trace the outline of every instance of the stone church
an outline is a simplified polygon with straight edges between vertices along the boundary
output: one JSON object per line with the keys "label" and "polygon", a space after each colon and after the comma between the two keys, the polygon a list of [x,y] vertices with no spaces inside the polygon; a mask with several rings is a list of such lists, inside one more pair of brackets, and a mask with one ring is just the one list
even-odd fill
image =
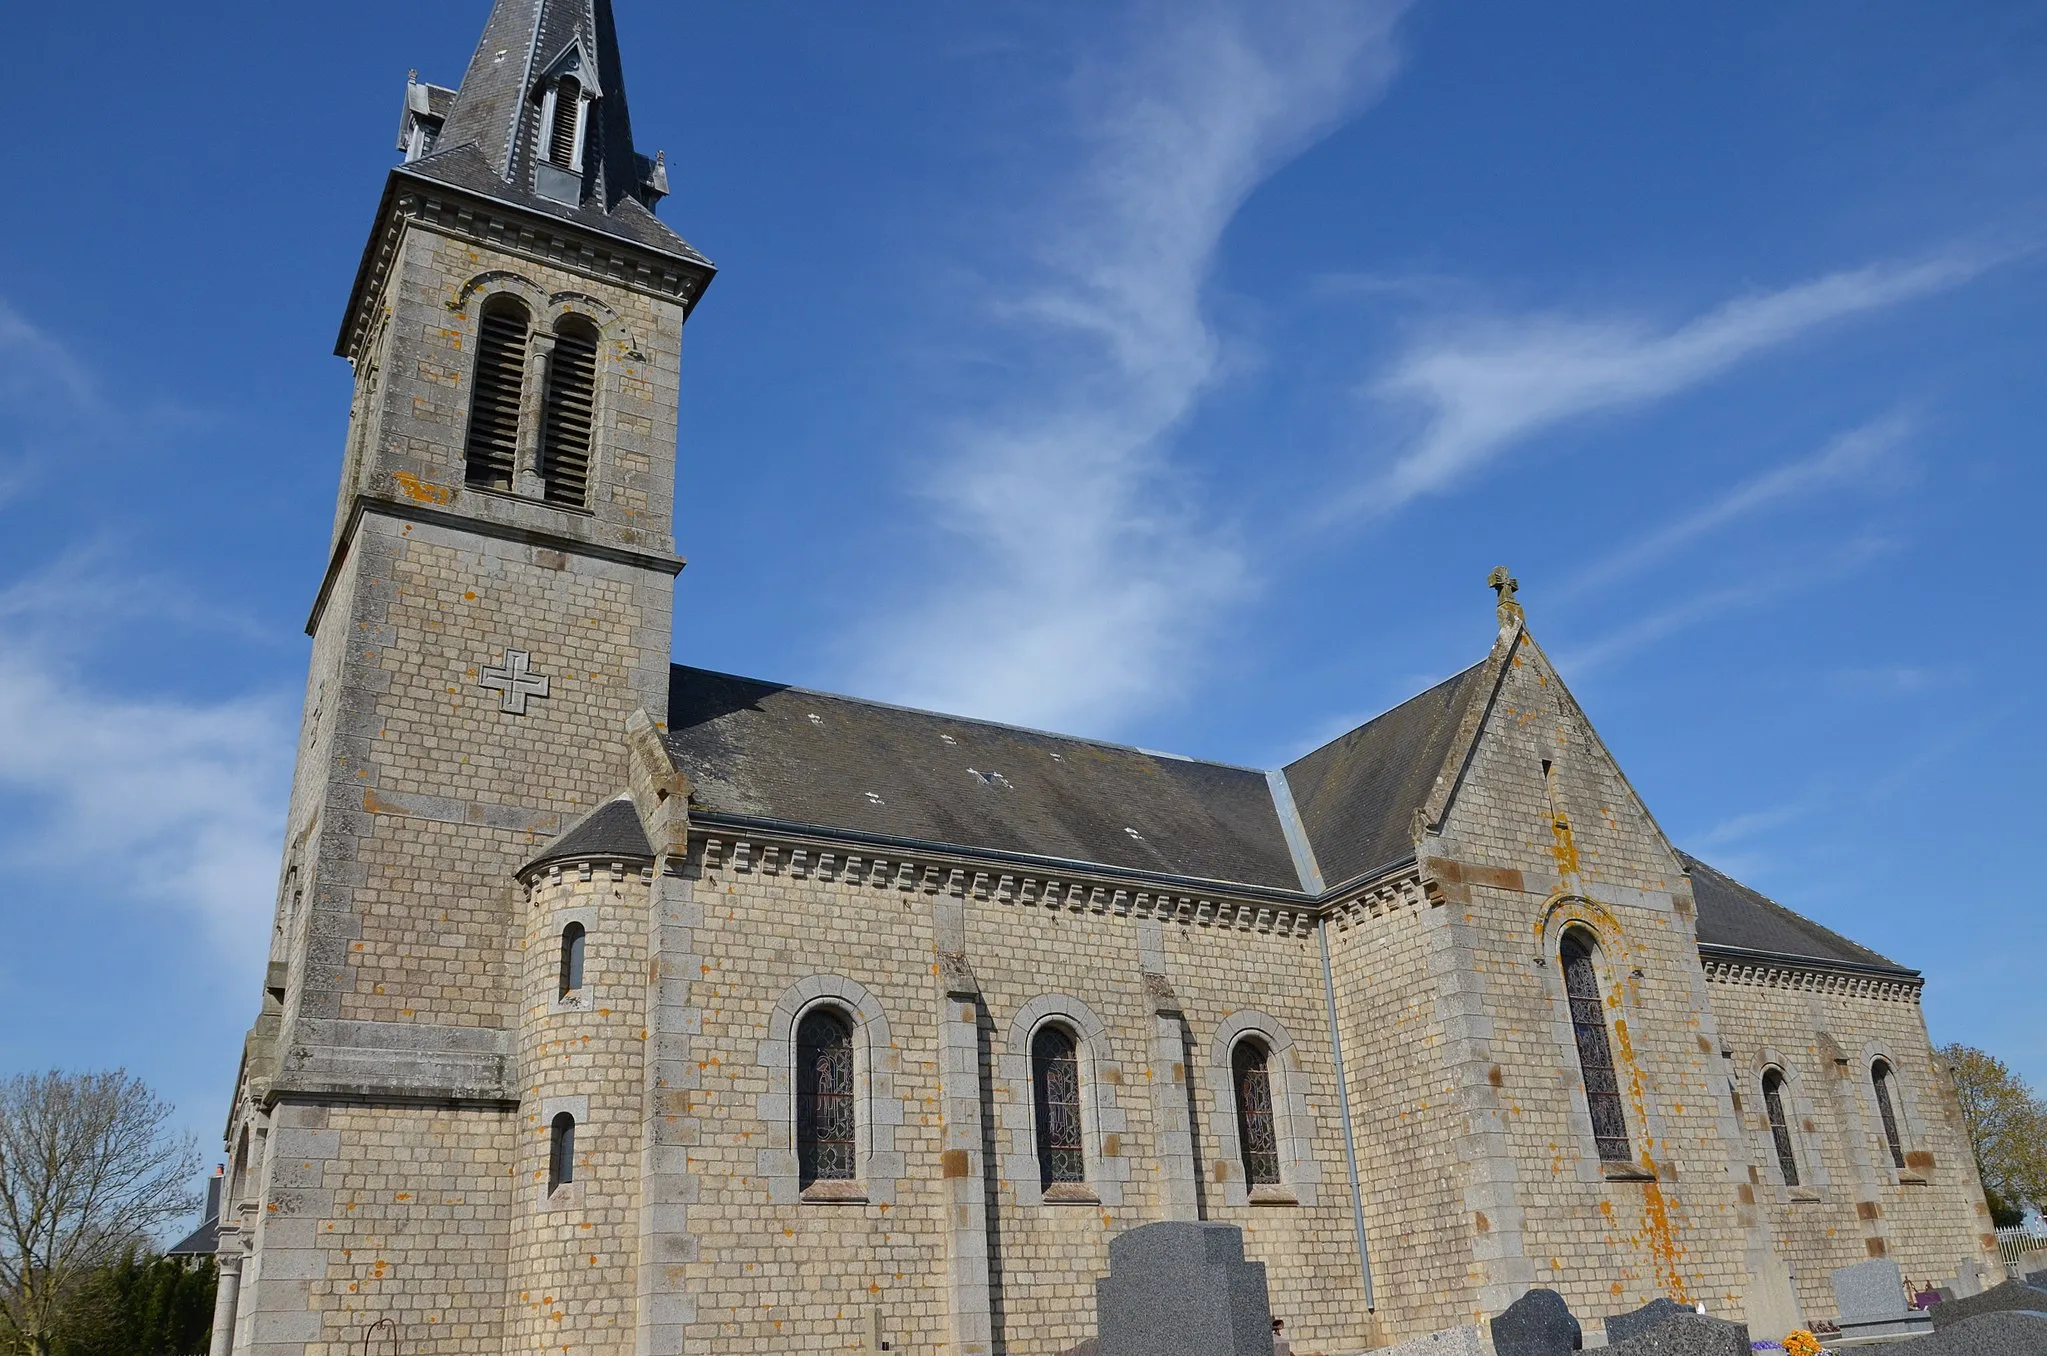
{"label": "stone church", "polygon": [[1473,666],[1282,769],[1248,769],[745,679],[673,662],[678,417],[683,333],[715,270],[655,213],[671,169],[635,144],[610,0],[497,0],[459,88],[407,85],[398,149],[339,328],[355,387],[328,565],[310,607],[311,665],[265,986],[228,1121],[217,1356],[376,1353],[1058,1353],[1093,1333],[1094,1283],[1119,1232],[1165,1218],[1239,1224],[1299,1352],[1351,1353],[1485,1318],[1540,1285],[1594,1318],[1667,1294],[1772,1334],[1831,1316],[1830,1269],[1889,1256],[1914,1280],[1973,1287],[1996,1267],[1995,1243],[1950,1083],[1921,1019],[1919,974],[1832,933],[1679,851],[1662,833],[1532,635],[1505,571],[1473,629]]}

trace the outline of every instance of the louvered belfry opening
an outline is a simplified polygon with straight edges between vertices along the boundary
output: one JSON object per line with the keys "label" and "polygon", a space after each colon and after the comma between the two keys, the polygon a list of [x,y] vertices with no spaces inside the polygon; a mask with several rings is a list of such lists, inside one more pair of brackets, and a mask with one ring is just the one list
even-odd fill
{"label": "louvered belfry opening", "polygon": [[580,82],[573,76],[563,76],[557,86],[549,138],[548,161],[561,168],[574,171],[577,167],[575,161],[575,139],[581,100]]}
{"label": "louvered belfry opening", "polygon": [[472,389],[470,419],[465,453],[468,484],[504,491],[513,490],[521,403],[531,321],[525,306],[512,298],[499,297],[487,302],[482,313]]}
{"label": "louvered belfry opening", "polygon": [[579,317],[568,317],[558,326],[549,372],[542,431],[541,468],[546,502],[579,509],[587,506],[596,381],[598,335],[594,326]]}

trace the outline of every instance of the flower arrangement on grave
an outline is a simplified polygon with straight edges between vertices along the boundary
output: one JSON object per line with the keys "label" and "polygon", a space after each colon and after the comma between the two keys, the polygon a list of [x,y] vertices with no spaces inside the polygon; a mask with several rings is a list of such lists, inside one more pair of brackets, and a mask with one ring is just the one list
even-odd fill
{"label": "flower arrangement on grave", "polygon": [[1825,1356],[1825,1352],[1818,1339],[1812,1332],[1801,1328],[1787,1335],[1782,1344],[1787,1356]]}

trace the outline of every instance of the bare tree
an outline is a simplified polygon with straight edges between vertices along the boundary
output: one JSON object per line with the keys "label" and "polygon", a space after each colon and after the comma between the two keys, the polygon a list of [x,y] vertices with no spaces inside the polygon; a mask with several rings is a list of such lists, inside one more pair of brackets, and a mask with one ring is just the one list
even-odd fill
{"label": "bare tree", "polygon": [[1996,1224],[2017,1224],[2027,1203],[2047,1211],[2047,1103],[2035,1096],[2025,1082],[1996,1057],[1967,1045],[1951,1044],[1939,1052],[1952,1071],[1963,1115]]}
{"label": "bare tree", "polygon": [[114,1260],[125,1246],[146,1240],[157,1226],[196,1207],[197,1198],[189,1186],[201,1160],[190,1136],[174,1136],[166,1125],[172,1109],[142,1082],[117,1072],[21,1074],[0,1085],[0,1339],[29,1356],[47,1356],[70,1307],[81,1299],[97,1269]]}

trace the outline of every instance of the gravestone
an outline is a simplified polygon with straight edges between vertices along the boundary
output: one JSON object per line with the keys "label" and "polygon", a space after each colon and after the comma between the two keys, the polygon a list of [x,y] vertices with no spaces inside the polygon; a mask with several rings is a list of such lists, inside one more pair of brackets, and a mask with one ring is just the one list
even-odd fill
{"label": "gravestone", "polygon": [[1955,1324],[1935,1334],[1874,1348],[1886,1356],[2036,1356],[2047,1351],[2047,1313],[2015,1311],[1985,1313]]}
{"label": "gravestone", "polygon": [[1609,1345],[1606,1356],[1749,1356],[1751,1345],[1747,1325],[1703,1315],[1674,1305],[1675,1313],[1666,1312],[1653,1326],[1638,1330],[1627,1340]]}
{"label": "gravestone", "polygon": [[1839,1314],[1840,1336],[1844,1339],[1923,1333],[1932,1330],[1928,1316],[1907,1306],[1900,1267],[1889,1259],[1876,1259],[1833,1271],[1832,1282]]}
{"label": "gravestone", "polygon": [[2047,1311],[2047,1292],[2016,1281],[2007,1281],[1980,1294],[1940,1305],[1930,1312],[1935,1330],[1944,1331],[1965,1320],[1983,1314],[2002,1311]]}
{"label": "gravestone", "polygon": [[1100,1356],[1271,1356],[1274,1349],[1264,1264],[1244,1260],[1241,1231],[1233,1225],[1209,1222],[1164,1221],[1132,1229],[1110,1241],[1110,1274],[1096,1281]]}
{"label": "gravestone", "polygon": [[1475,1325],[1464,1325],[1418,1337],[1372,1352],[1370,1356],[1495,1356],[1482,1329]]}
{"label": "gravestone", "polygon": [[1609,1347],[1648,1331],[1677,1315],[1693,1313],[1691,1309],[1666,1297],[1660,1297],[1629,1313],[1607,1317],[1604,1323],[1606,1338]]}
{"label": "gravestone", "polygon": [[1550,1289],[1531,1289],[1490,1322],[1490,1330],[1496,1356],[1564,1356],[1582,1349],[1582,1329],[1561,1295]]}

